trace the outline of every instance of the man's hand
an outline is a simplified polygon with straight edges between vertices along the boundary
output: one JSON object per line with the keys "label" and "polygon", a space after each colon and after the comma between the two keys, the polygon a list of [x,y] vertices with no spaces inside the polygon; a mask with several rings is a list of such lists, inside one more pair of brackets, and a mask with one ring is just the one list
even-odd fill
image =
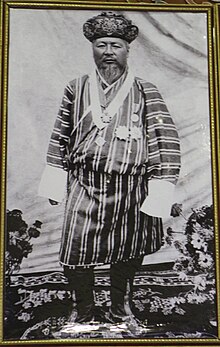
{"label": "man's hand", "polygon": [[182,212],[182,204],[181,204],[176,203],[172,205],[171,212],[171,216],[174,217],[180,216],[180,215]]}
{"label": "man's hand", "polygon": [[59,203],[57,201],[50,199],[49,198],[49,203],[54,206],[54,205],[58,205]]}

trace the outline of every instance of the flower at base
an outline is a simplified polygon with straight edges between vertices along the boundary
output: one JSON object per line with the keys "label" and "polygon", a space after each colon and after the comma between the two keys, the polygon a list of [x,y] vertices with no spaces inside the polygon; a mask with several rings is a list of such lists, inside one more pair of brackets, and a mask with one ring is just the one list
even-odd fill
{"label": "flower at base", "polygon": [[33,227],[30,227],[28,230],[28,235],[33,238],[36,238],[40,236],[40,232],[37,228]]}
{"label": "flower at base", "polygon": [[206,278],[204,276],[198,275],[194,277],[193,281],[195,285],[195,289],[197,289],[201,291],[204,291],[206,288]]}
{"label": "flower at base", "polygon": [[204,248],[205,246],[205,240],[200,236],[196,233],[192,235],[192,237],[191,244],[192,244],[194,248],[199,249]]}
{"label": "flower at base", "polygon": [[35,220],[34,224],[33,222],[33,226],[35,226],[37,228],[41,228],[42,222],[38,220]]}
{"label": "flower at base", "polygon": [[181,273],[185,271],[187,268],[190,262],[190,257],[187,257],[183,255],[184,256],[181,256],[176,260],[174,265],[173,268],[174,271],[181,272]]}
{"label": "flower at base", "polygon": [[198,263],[201,267],[206,269],[212,266],[213,264],[213,260],[211,256],[209,254],[205,254],[201,252],[199,252],[199,256]]}
{"label": "flower at base", "polygon": [[202,234],[204,237],[206,241],[213,240],[214,238],[214,234],[213,229],[209,229],[203,228],[202,233]]}
{"label": "flower at base", "polygon": [[179,279],[181,281],[186,281],[188,278],[187,274],[185,272],[181,271],[179,274],[178,280]]}
{"label": "flower at base", "polygon": [[21,215],[13,214],[9,212],[7,215],[7,228],[8,232],[12,232],[21,230],[21,229],[25,231],[27,229],[28,225],[22,219],[20,216]]}
{"label": "flower at base", "polygon": [[179,253],[185,254],[186,249],[185,248],[185,243],[183,242],[178,241],[180,240],[174,240],[173,245],[174,243],[175,248],[179,251],[181,252]]}

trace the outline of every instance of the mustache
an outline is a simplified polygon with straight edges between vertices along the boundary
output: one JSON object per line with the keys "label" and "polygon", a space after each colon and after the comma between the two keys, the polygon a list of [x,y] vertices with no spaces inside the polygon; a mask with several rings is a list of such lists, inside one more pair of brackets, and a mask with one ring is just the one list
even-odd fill
{"label": "mustache", "polygon": [[[110,58],[105,58],[107,59],[103,59],[99,62],[98,66],[102,67],[104,67],[102,68],[107,67],[111,65],[113,67],[117,68],[121,68],[122,66],[116,59]],[[112,64],[109,64],[110,63]]]}
{"label": "mustache", "polygon": [[106,56],[103,56],[102,61],[106,61],[111,60],[117,62],[117,59],[114,57],[110,55]]}

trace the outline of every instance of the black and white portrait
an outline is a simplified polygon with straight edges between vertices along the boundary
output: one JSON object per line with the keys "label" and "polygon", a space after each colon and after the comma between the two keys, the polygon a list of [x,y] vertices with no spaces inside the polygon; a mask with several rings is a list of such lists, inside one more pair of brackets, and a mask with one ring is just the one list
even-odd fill
{"label": "black and white portrait", "polygon": [[210,40],[207,11],[175,11],[79,9],[74,8],[64,9],[10,9],[9,32],[7,143],[6,224],[4,334],[6,340],[115,338],[113,339],[163,337],[215,338],[217,333],[215,298],[215,270],[211,143],[210,66],[208,49]]}

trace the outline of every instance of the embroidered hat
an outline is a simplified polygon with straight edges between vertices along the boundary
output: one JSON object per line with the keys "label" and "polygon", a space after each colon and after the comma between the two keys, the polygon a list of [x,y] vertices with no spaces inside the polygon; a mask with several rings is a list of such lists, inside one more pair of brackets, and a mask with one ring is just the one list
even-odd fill
{"label": "embroidered hat", "polygon": [[101,14],[91,18],[86,21],[83,26],[83,32],[86,38],[91,42],[98,38],[105,37],[115,37],[123,39],[130,43],[137,37],[139,31],[137,26],[133,25],[131,21],[127,19],[121,14],[116,14],[112,12],[102,12]]}

